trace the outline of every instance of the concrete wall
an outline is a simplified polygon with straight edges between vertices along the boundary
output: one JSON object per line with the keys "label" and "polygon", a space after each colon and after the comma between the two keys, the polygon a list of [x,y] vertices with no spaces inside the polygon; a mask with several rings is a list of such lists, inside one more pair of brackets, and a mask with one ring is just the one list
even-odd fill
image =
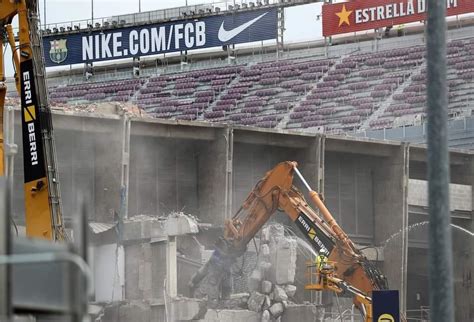
{"label": "concrete wall", "polygon": [[375,159],[363,155],[351,154],[336,152],[335,153],[327,151],[325,155],[325,167],[324,178],[325,186],[324,193],[326,204],[336,220],[347,233],[357,241],[361,243],[373,243],[374,239],[374,202],[373,198],[374,194],[374,173],[376,164]]}
{"label": "concrete wall", "polygon": [[201,128],[183,127],[151,122],[132,122],[131,129],[130,160],[129,209],[129,217],[142,214],[163,216],[175,211],[181,211],[198,216],[202,221],[217,224],[222,224],[225,217],[226,183],[226,163],[228,143],[228,129],[203,127]]}
{"label": "concrete wall", "polygon": [[[450,208],[452,212],[456,210],[461,211],[472,212],[472,187],[468,185],[450,184]],[[408,204],[413,206],[428,207],[428,182],[425,180],[410,179],[408,189]]]}
{"label": "concrete wall", "polygon": [[[66,222],[75,215],[75,211],[78,207],[78,197],[82,195],[86,201],[90,220],[102,222],[109,222],[113,220],[113,211],[120,209],[120,172],[122,141],[120,134],[122,130],[123,122],[117,117],[102,119],[87,116],[83,117],[58,114],[53,114],[53,120],[56,146],[59,177],[62,198],[63,212]],[[19,224],[24,223],[24,202],[23,181],[24,183],[20,114],[15,112],[15,142],[18,146],[19,151],[15,158],[13,202],[13,213]]]}

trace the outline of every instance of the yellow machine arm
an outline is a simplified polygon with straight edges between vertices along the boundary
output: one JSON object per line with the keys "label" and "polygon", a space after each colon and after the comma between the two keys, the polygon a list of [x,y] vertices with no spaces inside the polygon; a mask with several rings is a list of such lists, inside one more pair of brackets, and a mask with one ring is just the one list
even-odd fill
{"label": "yellow machine arm", "polygon": [[[334,264],[332,274],[325,274],[327,283],[312,287],[307,289],[319,290],[324,289],[339,291],[347,290],[354,294],[354,302],[363,314],[366,320],[371,318],[371,291],[387,289],[387,283],[385,278],[375,266],[366,259],[336,222],[322,201],[317,192],[313,191],[298,170],[296,162],[282,162],[266,174],[256,185],[234,217],[225,223],[223,238],[218,241],[215,252],[208,263],[194,276],[190,284],[194,289],[198,289],[200,281],[205,278],[207,274],[223,271],[238,257],[244,253],[249,242],[275,212],[279,209],[288,215],[319,254],[324,254]],[[319,210],[319,214],[309,206],[303,195],[293,184],[293,178],[295,174],[301,179],[304,185],[308,190],[311,200]],[[221,268],[216,270],[217,266]]]}
{"label": "yellow machine arm", "polygon": [[[0,28],[2,32],[0,39],[2,47],[0,53],[0,115],[3,115],[6,91],[5,81],[3,47],[7,45],[2,42],[5,34],[12,49],[15,74],[16,87],[21,99],[21,108],[23,143],[25,216],[27,236],[31,237],[54,240],[63,240],[66,236],[63,225],[56,162],[56,154],[54,149],[53,132],[50,109],[48,103],[43,54],[38,26],[37,0],[11,0],[0,2]],[[1,119],[0,136],[0,175],[4,175],[3,119]],[[15,16],[18,16],[19,31],[18,36],[19,42],[16,44],[11,23]]]}

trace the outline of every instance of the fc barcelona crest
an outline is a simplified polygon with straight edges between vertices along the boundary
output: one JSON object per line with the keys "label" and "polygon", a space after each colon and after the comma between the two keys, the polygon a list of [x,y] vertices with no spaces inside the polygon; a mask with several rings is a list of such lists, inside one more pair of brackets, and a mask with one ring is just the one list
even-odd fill
{"label": "fc barcelona crest", "polygon": [[67,39],[59,39],[61,40],[56,40],[50,41],[51,46],[50,49],[50,53],[49,51],[51,61],[55,63],[59,64],[65,61],[67,57],[68,52],[67,45],[66,46]]}

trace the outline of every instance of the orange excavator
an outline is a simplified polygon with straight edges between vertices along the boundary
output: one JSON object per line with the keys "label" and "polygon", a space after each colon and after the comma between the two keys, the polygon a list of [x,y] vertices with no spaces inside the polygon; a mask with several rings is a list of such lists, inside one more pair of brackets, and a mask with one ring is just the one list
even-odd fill
{"label": "orange excavator", "polygon": [[[5,175],[4,163],[3,120],[3,114],[7,89],[5,81],[4,62],[4,47],[9,44],[12,51],[12,59],[15,72],[15,84],[21,99],[22,135],[23,140],[25,219],[27,237],[58,241],[66,240],[67,236],[63,222],[61,201],[51,111],[49,106],[42,46],[39,29],[38,0],[11,0],[9,1],[0,1],[0,123],[0,177]],[[18,18],[18,42],[16,42],[13,30],[12,22],[14,18]]]}
{"label": "orange excavator", "polygon": [[[337,223],[323,202],[319,194],[312,189],[297,168],[297,163],[287,161],[279,164],[265,175],[256,185],[235,215],[225,222],[224,235],[218,241],[214,252],[210,259],[192,278],[190,286],[196,296],[201,297],[207,296],[212,299],[217,294],[211,292],[211,284],[220,288],[221,279],[230,268],[234,261],[246,251],[247,244],[252,240],[262,227],[277,210],[284,211],[300,229],[316,252],[327,258],[323,265],[314,265],[316,278],[314,283],[307,284],[305,289],[314,291],[329,290],[339,293],[348,292],[354,294],[354,303],[360,311],[366,322],[372,321],[372,306],[371,293],[375,290],[383,290],[388,288],[387,281],[385,277],[356,247],[347,235]],[[319,213],[309,206],[303,195],[293,184],[293,179],[295,174],[300,178]]]}

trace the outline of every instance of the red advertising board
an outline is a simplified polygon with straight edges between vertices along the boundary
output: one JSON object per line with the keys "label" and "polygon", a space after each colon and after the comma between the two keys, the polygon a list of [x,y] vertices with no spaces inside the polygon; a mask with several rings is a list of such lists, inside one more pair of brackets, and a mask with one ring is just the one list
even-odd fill
{"label": "red advertising board", "polygon": [[[352,1],[323,5],[323,34],[325,37],[338,34],[354,32],[420,21],[426,20],[427,0],[355,0]],[[474,0],[442,0],[446,2],[448,16],[452,16],[461,14],[474,12]]]}

